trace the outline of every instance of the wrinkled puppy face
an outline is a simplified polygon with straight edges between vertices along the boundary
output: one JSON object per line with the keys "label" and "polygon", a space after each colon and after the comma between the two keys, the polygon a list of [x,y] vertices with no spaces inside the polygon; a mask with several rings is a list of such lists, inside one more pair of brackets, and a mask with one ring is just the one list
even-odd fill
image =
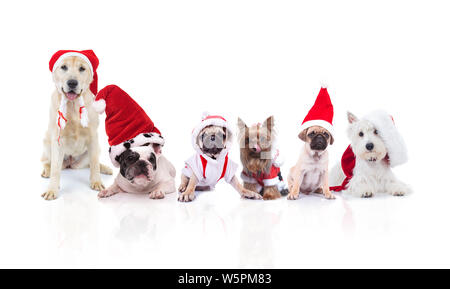
{"label": "wrinkled puppy face", "polygon": [[206,127],[202,129],[197,138],[197,144],[200,148],[202,152],[208,156],[213,159],[217,159],[217,158],[225,147],[226,145],[228,135],[227,131],[225,127],[215,126],[211,125]]}
{"label": "wrinkled puppy face", "polygon": [[274,133],[273,129],[274,125],[274,117],[272,116],[265,120],[263,124],[256,124],[249,127],[239,118],[238,120],[239,134],[241,153],[244,153],[253,158],[264,159],[270,159],[271,155],[272,143],[274,139]]}
{"label": "wrinkled puppy face", "polygon": [[348,115],[349,126],[347,131],[348,135],[351,140],[351,145],[354,152],[358,157],[367,161],[368,162],[377,162],[382,160],[386,157],[387,151],[383,141],[379,135],[377,128],[373,124],[366,120],[360,120],[352,113],[348,112],[347,117]]}
{"label": "wrinkled puppy face", "polygon": [[308,144],[309,150],[318,152],[325,151],[328,146],[333,144],[334,140],[332,136],[329,131],[324,128],[320,126],[313,126],[304,130],[299,134],[299,138]]}
{"label": "wrinkled puppy face", "polygon": [[53,79],[57,89],[59,93],[63,94],[68,100],[74,100],[80,96],[84,92],[88,89],[92,80],[92,75],[88,64],[84,60],[79,57],[75,56],[71,56],[64,59],[58,66],[54,68],[53,73]]}
{"label": "wrinkled puppy face", "polygon": [[159,157],[160,153],[151,146],[142,146],[128,149],[118,156],[116,158],[120,165],[120,174],[132,184],[140,186],[145,186],[153,181],[155,173],[157,169],[157,160]]}

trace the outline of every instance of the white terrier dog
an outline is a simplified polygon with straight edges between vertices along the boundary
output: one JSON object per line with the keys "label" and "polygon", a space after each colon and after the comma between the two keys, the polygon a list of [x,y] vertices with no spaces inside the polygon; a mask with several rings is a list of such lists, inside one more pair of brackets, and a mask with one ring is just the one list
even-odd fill
{"label": "white terrier dog", "polygon": [[407,153],[406,146],[401,136],[396,128],[392,117],[384,111],[374,111],[360,120],[353,113],[347,112],[348,120],[350,124],[347,131],[348,136],[351,140],[351,144],[344,153],[341,163],[335,166],[330,173],[330,190],[335,191],[342,191],[360,197],[371,197],[377,193],[385,192],[395,196],[402,196],[410,191],[408,186],[397,179],[391,169],[393,167],[407,162]]}

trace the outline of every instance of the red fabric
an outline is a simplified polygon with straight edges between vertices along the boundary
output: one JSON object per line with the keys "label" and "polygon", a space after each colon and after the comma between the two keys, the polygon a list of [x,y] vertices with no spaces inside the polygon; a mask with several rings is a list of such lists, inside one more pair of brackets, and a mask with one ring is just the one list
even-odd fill
{"label": "red fabric", "polygon": [[225,157],[225,160],[223,169],[220,177],[218,181],[220,181],[225,175],[227,169],[228,161],[228,153]]}
{"label": "red fabric", "polygon": [[272,165],[270,170],[269,173],[257,174],[253,173],[250,175],[249,175],[245,172],[243,172],[243,174],[254,179],[258,182],[259,185],[264,186],[264,182],[262,181],[275,178],[278,178],[278,174],[280,173],[280,168],[273,165]]}
{"label": "red fabric", "polygon": [[221,119],[226,122],[226,119],[221,116],[211,115],[207,116],[207,117],[203,119],[203,121],[206,120],[210,119],[217,118]]}
{"label": "red fabric", "polygon": [[97,95],[96,100],[102,99],[105,100],[106,106],[105,111],[106,115],[105,124],[105,129],[108,136],[108,141],[110,146],[118,145],[142,133],[151,133],[153,132],[161,134],[152,121],[141,107],[124,91],[119,87],[115,85],[109,85],[99,91]]}
{"label": "red fabric", "polygon": [[207,160],[202,156],[200,156],[201,162],[202,162],[203,174],[203,178],[206,178],[206,172]]}
{"label": "red fabric", "polygon": [[317,120],[323,120],[328,122],[332,124],[334,113],[333,106],[330,97],[328,93],[327,88],[321,88],[321,89],[312,108],[309,111],[302,123],[303,124],[308,121]]}
{"label": "red fabric", "polygon": [[337,192],[344,190],[345,190],[347,185],[353,176],[353,170],[355,166],[356,161],[356,157],[350,145],[349,145],[345,152],[344,153],[341,160],[341,167],[346,177],[341,185],[332,187],[330,187],[330,190]]}
{"label": "red fabric", "polygon": [[52,56],[49,62],[49,68],[52,73],[53,71],[53,67],[57,60],[63,55],[69,52],[76,52],[85,55],[89,60],[92,66],[93,70],[93,80],[90,85],[90,89],[94,96],[97,94],[98,88],[98,82],[97,69],[99,64],[99,60],[95,54],[93,50],[84,50],[80,51],[74,50],[59,50]]}

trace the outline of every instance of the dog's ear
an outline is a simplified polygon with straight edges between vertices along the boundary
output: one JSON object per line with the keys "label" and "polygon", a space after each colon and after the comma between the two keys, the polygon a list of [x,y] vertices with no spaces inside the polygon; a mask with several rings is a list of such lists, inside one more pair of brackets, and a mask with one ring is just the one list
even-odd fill
{"label": "dog's ear", "polygon": [[153,145],[153,149],[156,155],[159,156],[162,152],[162,146],[159,144],[154,143]]}
{"label": "dog's ear", "polygon": [[271,133],[274,126],[274,116],[271,116],[265,120],[263,124],[263,127],[266,127],[269,132],[270,133]]}
{"label": "dog's ear", "polygon": [[349,112],[347,112],[348,123],[349,122],[351,124],[357,121],[358,121],[358,119],[353,113]]}
{"label": "dog's ear", "polygon": [[240,131],[245,129],[248,128],[244,121],[239,117],[238,118],[238,127]]}
{"label": "dog's ear", "polygon": [[308,129],[304,129],[304,130],[300,132],[298,136],[302,141],[306,142],[306,137]]}
{"label": "dog's ear", "polygon": [[330,133],[330,144],[331,146],[334,142],[334,138]]}

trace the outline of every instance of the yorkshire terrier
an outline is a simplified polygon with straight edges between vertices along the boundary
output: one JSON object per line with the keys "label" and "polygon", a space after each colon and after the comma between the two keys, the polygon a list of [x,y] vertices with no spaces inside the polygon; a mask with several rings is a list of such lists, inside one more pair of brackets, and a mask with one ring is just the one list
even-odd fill
{"label": "yorkshire terrier", "polygon": [[240,158],[243,166],[243,170],[241,176],[244,182],[244,188],[261,194],[264,200],[271,200],[279,198],[283,195],[287,195],[289,192],[283,180],[280,170],[280,164],[279,151],[274,145],[276,136],[274,129],[274,117],[272,116],[265,120],[263,124],[256,124],[249,127],[239,117],[238,120],[240,147]]}

